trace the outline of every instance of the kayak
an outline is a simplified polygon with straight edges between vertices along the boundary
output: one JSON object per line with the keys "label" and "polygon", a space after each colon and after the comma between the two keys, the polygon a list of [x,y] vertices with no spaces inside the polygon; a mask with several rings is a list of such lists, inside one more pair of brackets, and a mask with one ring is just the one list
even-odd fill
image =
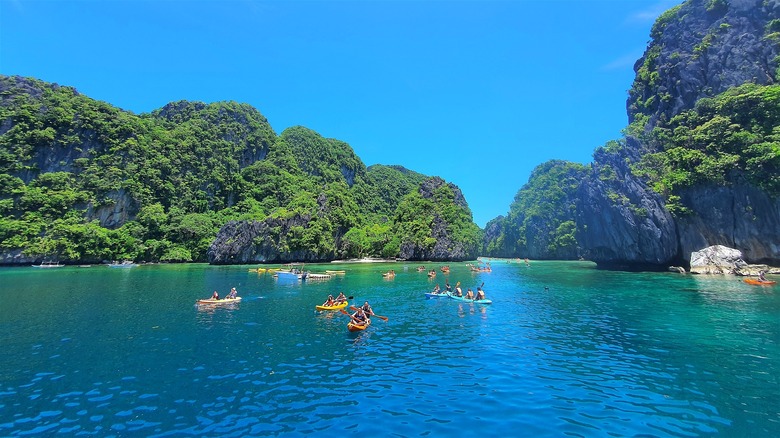
{"label": "kayak", "polygon": [[319,311],[326,311],[339,310],[345,308],[348,304],[347,300],[345,302],[331,306],[318,305],[314,308]]}
{"label": "kayak", "polygon": [[240,302],[242,298],[241,297],[238,297],[234,298],[228,298],[216,300],[214,299],[201,299],[197,300],[196,304],[215,304],[213,305],[222,304],[235,303]]}
{"label": "kayak", "polygon": [[743,281],[748,284],[755,285],[772,285],[776,284],[776,281],[770,281],[768,280],[764,281],[756,279],[748,278],[747,278],[743,280]]}
{"label": "kayak", "polygon": [[450,293],[445,294],[447,295],[452,299],[456,300],[457,301],[467,302],[481,304],[492,304],[492,300],[487,299],[477,300],[470,299],[463,297],[459,297],[454,295]]}
{"label": "kayak", "polygon": [[352,332],[361,331],[365,330],[370,324],[370,320],[369,320],[363,325],[354,324],[353,322],[349,322],[347,326],[348,330]]}
{"label": "kayak", "polygon": [[425,293],[425,296],[430,299],[430,298],[434,298],[447,297],[447,293],[444,292],[440,293],[434,293],[430,292],[432,293]]}

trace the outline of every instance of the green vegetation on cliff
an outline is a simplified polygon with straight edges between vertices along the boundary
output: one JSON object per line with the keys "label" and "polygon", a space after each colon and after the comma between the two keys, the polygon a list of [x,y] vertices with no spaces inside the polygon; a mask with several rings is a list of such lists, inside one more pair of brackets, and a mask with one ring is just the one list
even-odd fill
{"label": "green vegetation on cliff", "polygon": [[[575,229],[576,192],[580,183],[588,171],[588,167],[575,163],[558,160],[551,160],[536,167],[529,178],[528,182],[518,192],[510,208],[508,216],[487,227],[488,234],[484,249],[487,255],[514,257],[573,259],[578,257]],[[492,227],[493,233],[489,234]]]}
{"label": "green vegetation on cliff", "polygon": [[665,196],[674,212],[684,212],[684,206],[677,205],[679,189],[700,184],[712,184],[723,185],[744,179],[773,196],[780,196],[780,85],[761,86],[749,83],[731,89],[713,98],[701,98],[692,110],[686,111],[672,118],[669,123],[656,126],[645,139],[657,152],[644,155],[634,169],[634,173],[645,177],[655,191]]}
{"label": "green vegetation on cliff", "polygon": [[0,251],[8,262],[21,255],[23,259],[57,258],[62,261],[87,262],[116,259],[156,261],[207,261],[207,252],[221,226],[232,220],[277,220],[270,236],[280,251],[299,254],[325,254],[331,257],[398,256],[398,237],[392,221],[403,198],[416,190],[426,177],[399,167],[375,166],[368,170],[349,145],[336,139],[328,139],[302,126],[290,127],[277,136],[264,116],[249,105],[233,102],[205,103],[181,101],[172,103],[149,114],[135,115],[79,94],[75,89],[28,78],[0,76]]}

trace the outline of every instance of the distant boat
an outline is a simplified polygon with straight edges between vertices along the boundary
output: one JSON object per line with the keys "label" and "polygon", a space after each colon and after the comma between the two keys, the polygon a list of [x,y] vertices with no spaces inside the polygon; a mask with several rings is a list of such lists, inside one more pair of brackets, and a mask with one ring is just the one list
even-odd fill
{"label": "distant boat", "polygon": [[33,265],[33,267],[38,268],[58,268],[66,266],[57,262],[53,262],[49,261],[51,262],[43,262],[39,265]]}
{"label": "distant boat", "polygon": [[126,260],[120,263],[116,262],[108,264],[108,267],[113,268],[130,268],[135,267],[138,265],[137,264],[130,261]]}
{"label": "distant boat", "polygon": [[279,279],[305,279],[308,274],[301,269],[305,266],[301,263],[292,263],[290,264],[286,264],[280,269],[273,275]]}

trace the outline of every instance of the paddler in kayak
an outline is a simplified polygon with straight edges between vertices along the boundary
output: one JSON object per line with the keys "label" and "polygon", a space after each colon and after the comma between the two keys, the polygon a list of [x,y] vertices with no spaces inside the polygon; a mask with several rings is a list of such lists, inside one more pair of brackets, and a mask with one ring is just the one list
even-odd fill
{"label": "paddler in kayak", "polygon": [[369,317],[363,309],[364,308],[357,308],[359,309],[352,314],[350,316],[353,324],[363,326],[369,323]]}
{"label": "paddler in kayak", "polygon": [[433,290],[432,293],[437,295],[441,293],[441,290],[439,284],[437,284]]}
{"label": "paddler in kayak", "polygon": [[449,293],[452,292],[452,288],[450,284],[447,281],[445,284],[445,292]]}
{"label": "paddler in kayak", "polygon": [[215,290],[212,295],[211,298],[211,299],[216,300],[220,300],[218,292]]}
{"label": "paddler in kayak", "polygon": [[226,297],[226,299],[236,299],[237,295],[237,291],[235,287],[233,287],[230,292]]}
{"label": "paddler in kayak", "polygon": [[485,295],[484,292],[481,287],[477,287],[477,291],[476,295],[475,300],[483,300],[485,299]]}
{"label": "paddler in kayak", "polygon": [[474,298],[474,294],[470,287],[469,289],[468,287],[465,297],[466,299],[470,299],[473,300]]}
{"label": "paddler in kayak", "polygon": [[362,307],[361,305],[360,311],[361,309],[365,314],[369,318],[375,314],[372,309],[367,300],[365,302]]}
{"label": "paddler in kayak", "polygon": [[322,305],[324,307],[331,307],[335,305],[336,303],[335,299],[334,299],[332,295],[333,294],[329,295],[327,299]]}
{"label": "paddler in kayak", "polygon": [[456,285],[455,292],[454,296],[461,297],[463,296],[462,290],[459,285]]}
{"label": "paddler in kayak", "polygon": [[759,280],[764,282],[768,280],[766,278],[765,276],[765,272],[764,270],[760,270],[758,276],[758,278]]}
{"label": "paddler in kayak", "polygon": [[347,297],[345,296],[343,292],[340,292],[338,296],[335,299],[336,304],[339,304],[347,301]]}

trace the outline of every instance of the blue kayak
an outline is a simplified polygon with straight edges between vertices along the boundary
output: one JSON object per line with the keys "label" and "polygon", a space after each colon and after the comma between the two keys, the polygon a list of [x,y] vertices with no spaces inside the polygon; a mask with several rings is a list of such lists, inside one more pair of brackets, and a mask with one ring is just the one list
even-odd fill
{"label": "blue kayak", "polygon": [[477,300],[470,299],[463,297],[459,297],[454,295],[450,293],[446,293],[447,296],[452,299],[459,301],[474,303],[481,304],[492,304],[492,300],[487,299]]}
{"label": "blue kayak", "polygon": [[434,298],[447,297],[447,293],[446,292],[438,293],[434,293],[430,292],[432,293],[425,293],[426,298]]}

